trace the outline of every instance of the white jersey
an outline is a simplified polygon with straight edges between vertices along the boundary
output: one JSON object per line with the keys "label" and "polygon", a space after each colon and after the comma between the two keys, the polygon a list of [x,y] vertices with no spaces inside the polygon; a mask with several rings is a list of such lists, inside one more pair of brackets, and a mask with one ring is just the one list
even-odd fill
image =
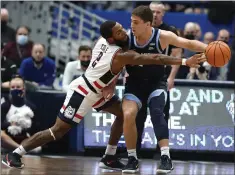
{"label": "white jersey", "polygon": [[[97,92],[97,93],[101,93],[101,89],[110,84],[119,74],[113,74],[111,70],[111,66],[113,58],[117,52],[122,49],[119,46],[110,44],[103,38],[101,37],[97,42],[95,46],[92,51],[92,58],[89,66],[84,74],[86,78],[90,84]],[[83,78],[84,77],[80,77],[76,79],[70,84],[70,88],[80,93],[81,92],[78,88],[77,90],[78,85],[83,85],[89,88]]]}
{"label": "white jersey", "polygon": [[[97,111],[102,110],[116,101],[119,100],[117,96],[113,95],[109,102],[104,98],[102,92],[102,88],[110,84],[119,74],[114,75],[111,70],[111,66],[113,59],[115,55],[121,48],[115,45],[108,44],[104,38],[100,38],[93,49],[92,54],[92,58],[89,66],[84,74],[70,83],[65,100],[58,116],[64,121],[68,123],[79,123],[86,114],[94,107]],[[108,104],[105,106],[106,102]]]}
{"label": "white jersey", "polygon": [[115,45],[110,45],[104,38],[100,38],[96,44],[92,52],[92,56],[91,63],[85,73],[86,78],[87,76],[88,81],[94,84],[95,88],[105,87],[107,85],[115,78],[116,78],[117,75],[115,75],[111,72],[111,68],[112,60],[117,51],[119,51],[121,48],[119,46]]}

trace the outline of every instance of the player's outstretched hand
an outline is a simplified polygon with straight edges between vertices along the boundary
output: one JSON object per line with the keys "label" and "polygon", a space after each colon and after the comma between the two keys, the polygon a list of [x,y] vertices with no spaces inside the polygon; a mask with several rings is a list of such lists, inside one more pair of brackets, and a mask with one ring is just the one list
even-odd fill
{"label": "player's outstretched hand", "polygon": [[191,57],[190,58],[186,60],[186,65],[190,67],[193,67],[198,68],[201,66],[199,65],[201,62],[205,62],[206,61],[206,57],[204,53],[200,53],[202,54],[196,54]]}

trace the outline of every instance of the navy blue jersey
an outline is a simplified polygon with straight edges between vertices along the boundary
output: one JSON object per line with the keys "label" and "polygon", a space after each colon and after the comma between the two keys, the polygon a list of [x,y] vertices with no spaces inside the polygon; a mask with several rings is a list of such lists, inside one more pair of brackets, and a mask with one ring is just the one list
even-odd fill
{"label": "navy blue jersey", "polygon": [[[159,83],[159,81],[165,81],[164,76],[165,70],[165,66],[163,65],[127,65],[126,68],[127,72],[129,75],[129,79],[141,81],[142,80],[150,80],[151,82],[155,82]],[[129,33],[129,49],[132,50],[133,50],[141,54],[158,54],[162,53],[162,49],[160,45],[159,39],[160,35],[160,31],[161,30],[152,28],[152,35],[148,42],[144,45],[143,46],[139,46],[136,41],[136,39],[132,32]]]}

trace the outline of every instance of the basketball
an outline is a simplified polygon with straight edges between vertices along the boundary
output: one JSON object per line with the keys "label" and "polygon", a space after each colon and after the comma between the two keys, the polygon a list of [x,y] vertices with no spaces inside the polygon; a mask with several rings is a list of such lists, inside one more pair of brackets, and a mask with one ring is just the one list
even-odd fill
{"label": "basketball", "polygon": [[205,53],[207,60],[208,63],[212,66],[217,67],[221,67],[227,64],[231,57],[231,51],[228,45],[222,41],[213,41],[215,42],[211,42],[207,47]]}

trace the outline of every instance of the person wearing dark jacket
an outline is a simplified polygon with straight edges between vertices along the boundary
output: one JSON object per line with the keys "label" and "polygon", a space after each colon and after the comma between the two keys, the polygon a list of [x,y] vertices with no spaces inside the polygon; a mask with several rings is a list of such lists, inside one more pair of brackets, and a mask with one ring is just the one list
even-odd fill
{"label": "person wearing dark jacket", "polygon": [[5,45],[6,44],[9,42],[11,42],[15,41],[15,37],[16,33],[15,29],[11,28],[8,24],[9,16],[8,10],[4,8],[1,8],[1,44]]}
{"label": "person wearing dark jacket", "polygon": [[45,46],[42,44],[34,44],[33,46],[32,53],[32,57],[27,58],[21,63],[20,70],[20,75],[27,81],[40,88],[47,87],[49,88],[50,87],[52,88],[55,77],[55,73],[56,69],[55,66],[55,62],[51,59],[45,56]]}

